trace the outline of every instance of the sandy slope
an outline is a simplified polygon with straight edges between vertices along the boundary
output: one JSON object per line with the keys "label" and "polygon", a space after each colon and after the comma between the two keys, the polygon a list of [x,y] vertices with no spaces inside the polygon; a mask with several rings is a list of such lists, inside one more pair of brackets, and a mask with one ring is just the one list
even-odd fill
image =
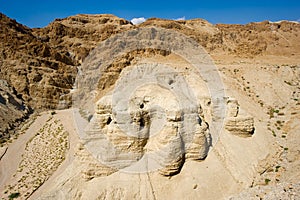
{"label": "sandy slope", "polygon": [[4,185],[8,184],[10,179],[12,176],[16,171],[21,160],[21,156],[24,151],[26,143],[40,128],[45,122],[48,118],[49,116],[48,114],[44,114],[39,117],[27,131],[26,134],[21,135],[19,138],[12,143],[8,145],[8,149],[6,153],[3,157],[0,162],[0,191],[4,191]]}
{"label": "sandy slope", "polygon": [[[48,112],[41,113],[27,131],[11,144],[9,145],[6,153],[3,157],[0,162],[0,169],[1,191],[1,196],[7,196],[3,194],[4,190],[7,190],[6,186],[10,184],[13,185],[15,180],[14,180],[22,159],[24,152],[26,154],[25,147],[29,141],[31,141],[39,130],[51,119],[54,121],[60,121],[63,125],[64,129],[69,133],[69,148],[66,155],[66,159],[62,163],[56,171],[52,174],[50,179],[45,182],[34,194],[33,199],[37,196],[41,195],[40,191],[43,191],[43,188],[47,187],[55,179],[57,175],[62,173],[68,165],[72,162],[74,153],[74,147],[78,140],[77,135],[75,132],[75,127],[73,123],[73,114],[72,110],[64,110],[62,111],[56,111],[56,114],[52,115]],[[39,160],[47,159],[43,157],[44,155],[39,154],[40,158],[37,159]],[[38,156],[33,152],[33,156]],[[46,134],[46,132],[42,132],[42,134]]]}
{"label": "sandy slope", "polygon": [[59,168],[57,170],[30,198],[31,199],[35,199],[43,194],[44,191],[52,185],[54,180],[61,174],[63,173],[68,166],[72,163],[74,158],[75,148],[78,143],[78,136],[76,132],[76,127],[74,124],[74,119],[73,117],[74,113],[72,109],[68,109],[70,110],[55,111],[58,113],[53,117],[56,119],[62,120],[61,121],[64,126],[64,127],[69,134],[69,138],[70,146],[69,150],[67,153],[66,158]]}

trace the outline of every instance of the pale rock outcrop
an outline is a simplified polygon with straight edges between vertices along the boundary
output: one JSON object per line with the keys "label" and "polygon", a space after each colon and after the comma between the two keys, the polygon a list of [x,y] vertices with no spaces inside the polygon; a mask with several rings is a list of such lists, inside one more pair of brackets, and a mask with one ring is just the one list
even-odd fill
{"label": "pale rock outcrop", "polygon": [[[166,98],[165,102],[161,100],[157,91],[156,96],[146,95],[142,98],[141,96],[131,99],[129,108],[125,108],[116,106],[112,107],[112,95],[107,95],[103,97],[97,102],[95,112],[82,138],[87,149],[104,165],[115,170],[123,170],[127,171],[136,170],[145,170],[154,171],[158,170],[161,175],[170,176],[178,173],[186,159],[197,160],[203,160],[207,155],[210,144],[210,135],[207,123],[201,118],[202,114],[202,109],[200,105],[196,108],[182,109],[178,107],[178,103],[171,98]],[[141,91],[153,91],[152,87]],[[146,86],[153,87],[158,91],[157,86]],[[171,94],[165,93],[166,97]],[[138,169],[132,168],[137,165]],[[118,108],[118,111],[112,109]],[[159,128],[160,124],[164,125]],[[161,106],[157,106],[159,102]],[[164,108],[164,113],[161,109]],[[144,162],[149,164],[144,165]]]}
{"label": "pale rock outcrop", "polygon": [[82,170],[81,169],[81,174],[82,178],[86,181],[88,181],[95,178],[106,176],[108,176],[113,173],[117,171],[114,169],[104,165],[96,161],[94,157],[87,151],[81,143],[79,143],[77,147],[77,150],[75,154],[78,159],[81,166],[80,166]]}
{"label": "pale rock outcrop", "polygon": [[235,99],[228,99],[227,104],[227,116],[230,117],[237,117],[239,112],[239,105],[237,100]]}
{"label": "pale rock outcrop", "polygon": [[248,115],[249,114],[243,114],[243,112],[240,112],[240,108],[237,100],[233,99],[229,99],[227,102],[228,109],[227,112],[227,116],[225,120],[225,129],[231,133],[231,134],[243,137],[248,137],[253,135],[255,129],[254,126],[254,121],[253,117]]}
{"label": "pale rock outcrop", "polygon": [[254,131],[254,122],[253,117],[234,117],[232,118],[228,118],[225,124],[225,128],[232,134],[244,137],[252,136],[252,135]]}
{"label": "pale rock outcrop", "polygon": [[200,124],[202,125],[196,125],[195,130],[195,134],[193,140],[193,142],[189,145],[188,150],[186,153],[186,158],[194,160],[202,160],[206,158],[208,150],[209,150],[211,140],[209,132],[208,125],[205,123]]}

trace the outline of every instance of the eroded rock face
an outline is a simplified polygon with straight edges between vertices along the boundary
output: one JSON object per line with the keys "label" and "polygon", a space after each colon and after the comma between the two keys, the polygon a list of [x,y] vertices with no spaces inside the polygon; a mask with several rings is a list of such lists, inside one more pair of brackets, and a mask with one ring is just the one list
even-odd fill
{"label": "eroded rock face", "polygon": [[[54,47],[41,38],[34,36],[33,30],[20,24],[0,13],[0,23],[1,27],[0,32],[0,78],[6,80],[11,87],[20,95],[27,105],[31,106],[34,109],[56,109],[60,100],[70,102],[67,95],[72,87],[77,70],[72,59],[65,50],[59,50]],[[70,105],[68,102],[66,105]]]}
{"label": "eroded rock face", "polygon": [[117,171],[116,170],[107,166],[103,165],[95,160],[95,159],[86,149],[82,144],[78,144],[76,154],[75,154],[78,159],[79,157],[79,162],[81,166],[82,169],[81,174],[82,178],[86,181],[92,180],[92,179],[105,176],[108,176],[113,173]]}
{"label": "eroded rock face", "polygon": [[16,127],[29,116],[30,112],[30,109],[25,105],[23,100],[19,97],[18,96],[8,84],[5,80],[0,80],[0,125],[1,123],[0,130],[0,139],[8,134],[10,130],[11,130]]}
{"label": "eroded rock face", "polygon": [[253,117],[234,117],[232,118],[228,118],[226,122],[225,127],[229,132],[235,135],[246,137],[252,136],[254,132],[254,122]]}
{"label": "eroded rock face", "polygon": [[77,72],[77,67],[93,48],[97,46],[97,43],[120,31],[129,29],[132,25],[127,21],[111,15],[79,15],[63,19],[56,20],[44,28],[35,29],[31,29],[15,21],[0,13],[0,41],[0,78],[5,80],[21,95],[26,104],[37,110],[43,110],[61,108],[66,108],[71,106],[71,99],[70,91],[73,86]]}
{"label": "eroded rock face", "polygon": [[[164,176],[170,176],[179,173],[185,160],[202,160],[206,158],[211,142],[211,138],[207,123],[204,118],[203,111],[200,101],[196,99],[192,91],[193,87],[188,87],[186,81],[181,74],[174,72],[173,68],[162,64],[148,64],[144,63],[135,65],[124,70],[115,84],[114,90],[101,97],[96,103],[94,113],[85,131],[79,133],[81,138],[84,142],[85,147],[89,150],[100,163],[114,169],[127,172],[137,173],[157,171]],[[83,105],[82,109],[90,107],[90,102]]]}
{"label": "eroded rock face", "polygon": [[[168,110],[171,108],[167,108],[163,114],[150,105],[156,100],[149,95],[139,102],[134,99],[133,105],[130,109],[130,125],[123,126],[127,118],[117,117],[114,116],[111,103],[111,96],[106,96],[98,101],[96,113],[90,123],[87,134],[91,135],[95,133],[94,141],[88,140],[86,144],[91,143],[97,143],[105,145],[103,154],[99,155],[100,161],[109,166],[121,170],[137,163],[144,157],[149,157],[148,161],[155,160],[153,165],[157,165],[153,170],[157,167],[161,174],[167,176],[173,175],[179,172],[183,164],[185,159],[199,160],[203,159],[207,156],[209,145],[209,132],[206,124],[197,112],[190,114],[183,110]],[[184,120],[190,120],[197,115],[198,121],[195,117],[193,124],[194,132],[190,138],[186,138],[188,133],[184,132]],[[164,127],[158,130],[158,120],[165,117]]]}
{"label": "eroded rock face", "polygon": [[[166,30],[151,28],[146,28],[124,33],[112,38],[101,44],[85,61],[81,68],[81,74],[77,77],[76,88],[74,92],[74,105],[85,112],[89,113],[92,117],[87,128],[79,133],[86,147],[100,163],[120,171],[139,173],[158,171],[163,175],[168,176],[178,173],[186,160],[203,160],[207,155],[212,140],[204,114],[209,113],[211,103],[206,103],[208,108],[202,109],[202,105],[208,100],[218,107],[216,98],[223,94],[222,84],[212,62],[202,57],[201,61],[197,62],[192,59],[201,57],[191,55],[199,54],[204,49],[197,49],[198,45],[189,39],[189,44],[185,44],[186,40],[185,36],[172,31],[165,32]],[[133,60],[132,55],[140,53],[137,49],[162,49],[161,54],[156,56],[156,60],[141,57],[136,64],[129,62],[111,65],[111,60],[121,57],[117,54],[123,51],[128,52],[122,58]],[[209,100],[209,94],[206,83],[220,95]],[[175,56],[179,63],[174,64],[167,62],[166,56]],[[109,81],[109,85],[101,78],[114,74]],[[222,114],[224,106],[220,105],[218,111]],[[210,77],[207,83],[201,78]],[[183,60],[182,57],[187,57],[189,61]],[[199,65],[191,65],[191,63],[199,63]],[[217,131],[215,131],[215,139],[217,139]],[[146,52],[157,53],[152,50]],[[188,48],[187,52],[181,49]],[[126,38],[126,43],[121,42]],[[174,53],[170,53],[170,48]],[[177,40],[173,41],[176,36]]]}
{"label": "eroded rock face", "polygon": [[246,114],[239,114],[240,112],[238,101],[234,99],[229,99],[227,102],[228,108],[227,113],[227,117],[225,121],[225,129],[231,133],[232,134],[243,137],[248,137],[253,135],[255,129],[254,126],[254,121],[253,117]]}
{"label": "eroded rock face", "polygon": [[[131,24],[130,22],[112,15],[81,15],[71,16],[64,19],[58,19],[43,28],[39,28],[31,29],[9,18],[3,14],[0,14],[0,22],[1,26],[0,33],[0,63],[1,67],[0,74],[0,78],[5,80],[20,93],[26,103],[35,109],[49,109],[69,107],[71,103],[69,94],[75,80],[77,68],[95,47],[102,41],[118,33],[134,29],[140,27],[148,27],[155,26],[178,31],[193,38],[209,52],[213,55],[227,54],[243,57],[254,57],[262,54],[269,55],[277,55],[290,56],[292,51],[294,56],[298,56],[299,48],[299,37],[296,36],[300,29],[299,23],[284,22],[276,23],[266,22],[256,23],[252,23],[245,25],[225,25],[223,24],[213,25],[202,19],[184,20],[177,21],[152,18],[137,26]],[[124,64],[130,62],[130,56],[123,61]],[[286,38],[288,38],[290,45],[286,46]]]}
{"label": "eroded rock face", "polygon": [[[157,100],[161,98],[149,95],[154,89],[159,94],[157,87],[152,88],[148,87],[144,99],[138,91],[139,97],[131,99],[129,108],[130,118],[116,116],[116,112],[113,108],[112,95],[106,95],[99,100],[96,105],[96,110],[94,115],[86,129],[87,137],[83,138],[84,144],[94,156],[93,147],[98,153],[95,160],[90,158],[91,165],[86,167],[83,176],[87,180],[100,176],[106,176],[117,171],[134,172],[142,172],[139,170],[157,170],[162,176],[171,176],[180,172],[181,168],[187,160],[193,160],[200,161],[205,159],[211,145],[211,138],[208,125],[203,118],[202,109],[201,105],[196,109],[189,113],[183,109],[176,109],[176,101],[172,101],[170,94],[164,93],[170,101],[168,102],[171,106],[163,105],[165,109],[164,111],[157,109]],[[234,135],[242,137],[248,137],[253,135],[254,131],[254,122],[253,117],[245,114],[239,107],[238,101],[234,99],[227,100],[227,116],[225,119],[225,129]],[[192,135],[184,128],[185,122],[191,120],[197,115],[197,120],[193,122],[192,131]],[[165,124],[159,128],[160,123]],[[89,157],[87,153],[83,158]],[[156,107],[151,107],[154,103]],[[147,162],[147,166],[142,165]]]}

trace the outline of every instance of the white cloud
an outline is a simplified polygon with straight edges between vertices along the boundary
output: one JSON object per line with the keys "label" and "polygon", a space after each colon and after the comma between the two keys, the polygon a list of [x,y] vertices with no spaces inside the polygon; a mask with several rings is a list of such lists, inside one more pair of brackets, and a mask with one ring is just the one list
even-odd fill
{"label": "white cloud", "polygon": [[300,17],[297,21],[300,23]]}
{"label": "white cloud", "polygon": [[174,19],[176,20],[186,20],[185,16],[182,17],[178,18]]}
{"label": "white cloud", "polygon": [[136,25],[136,24],[140,24],[146,21],[147,20],[143,17],[139,17],[141,18],[133,18],[131,21],[132,23]]}

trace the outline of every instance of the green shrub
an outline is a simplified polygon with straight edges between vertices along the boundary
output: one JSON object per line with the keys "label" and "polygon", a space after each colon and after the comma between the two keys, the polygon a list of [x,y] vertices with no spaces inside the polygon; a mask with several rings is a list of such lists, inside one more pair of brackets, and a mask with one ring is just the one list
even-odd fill
{"label": "green shrub", "polygon": [[266,177],[265,181],[266,186],[271,180],[267,178]]}
{"label": "green shrub", "polygon": [[273,118],[274,118],[274,109],[272,108],[270,108],[268,112],[270,119]]}
{"label": "green shrub", "polygon": [[18,192],[14,193],[13,193],[8,196],[8,197],[10,200],[16,198],[18,198],[20,195],[20,193]]}

